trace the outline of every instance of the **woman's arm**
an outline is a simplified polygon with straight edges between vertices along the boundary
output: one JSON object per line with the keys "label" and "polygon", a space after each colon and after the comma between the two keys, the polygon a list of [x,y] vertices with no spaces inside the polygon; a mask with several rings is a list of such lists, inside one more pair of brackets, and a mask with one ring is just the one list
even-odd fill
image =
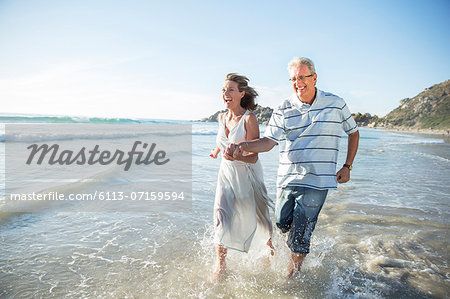
{"label": "woman's arm", "polygon": [[[209,156],[215,159],[216,159],[220,151],[220,149],[216,144],[216,146],[213,150],[212,149],[210,154]],[[219,124],[222,123],[222,118],[224,113],[220,113],[218,116],[218,122]]]}

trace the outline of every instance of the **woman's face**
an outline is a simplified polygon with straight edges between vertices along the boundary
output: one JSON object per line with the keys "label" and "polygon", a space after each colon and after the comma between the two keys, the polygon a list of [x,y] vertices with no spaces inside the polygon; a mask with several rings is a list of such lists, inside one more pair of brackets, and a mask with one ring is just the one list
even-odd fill
{"label": "woman's face", "polygon": [[242,98],[245,94],[245,92],[244,91],[240,92],[238,88],[238,83],[237,83],[233,81],[226,80],[222,89],[222,95],[226,108],[231,109],[239,107]]}

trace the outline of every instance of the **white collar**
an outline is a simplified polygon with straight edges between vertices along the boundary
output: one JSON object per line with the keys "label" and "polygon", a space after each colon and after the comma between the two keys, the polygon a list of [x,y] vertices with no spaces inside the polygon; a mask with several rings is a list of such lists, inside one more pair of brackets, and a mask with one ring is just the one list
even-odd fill
{"label": "white collar", "polygon": [[301,102],[301,100],[297,97],[296,93],[293,93],[288,99],[289,101],[292,105],[294,107],[300,111],[303,111],[308,110],[316,103],[318,99],[322,97],[322,91],[316,88],[316,94],[314,102],[313,101],[312,105],[305,103]]}

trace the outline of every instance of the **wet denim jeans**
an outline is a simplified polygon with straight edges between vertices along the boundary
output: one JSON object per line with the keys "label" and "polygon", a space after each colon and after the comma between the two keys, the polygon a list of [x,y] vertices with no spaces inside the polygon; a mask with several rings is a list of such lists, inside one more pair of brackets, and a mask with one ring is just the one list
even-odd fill
{"label": "wet denim jeans", "polygon": [[276,202],[275,211],[276,225],[284,233],[289,231],[287,243],[292,252],[304,254],[309,253],[311,235],[315,227],[319,213],[327,196],[328,190],[320,190],[309,188],[292,186],[284,188]]}

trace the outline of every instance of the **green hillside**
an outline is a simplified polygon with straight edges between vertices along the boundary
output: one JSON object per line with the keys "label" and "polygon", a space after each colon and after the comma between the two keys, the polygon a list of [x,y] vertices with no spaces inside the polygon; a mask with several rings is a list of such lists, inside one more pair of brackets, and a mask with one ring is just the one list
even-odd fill
{"label": "green hillside", "polygon": [[450,80],[449,80],[426,89],[415,97],[403,99],[398,107],[385,116],[385,117],[380,120],[387,126],[411,128],[424,129],[450,129]]}

